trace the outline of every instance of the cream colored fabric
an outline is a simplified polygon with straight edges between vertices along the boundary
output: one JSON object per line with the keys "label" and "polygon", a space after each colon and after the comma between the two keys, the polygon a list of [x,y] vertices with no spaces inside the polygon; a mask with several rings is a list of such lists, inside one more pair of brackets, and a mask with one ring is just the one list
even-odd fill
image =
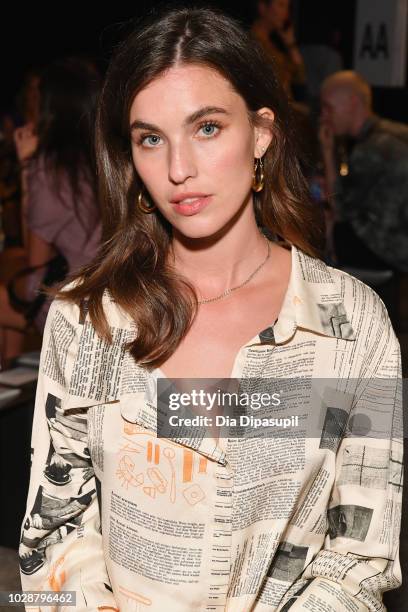
{"label": "cream colored fabric", "polygon": [[[298,381],[306,377],[328,379],[328,397],[351,380],[363,380],[347,406],[333,408],[319,400],[311,411],[324,430],[329,410],[347,417],[339,434],[329,429],[319,437],[283,438],[203,438],[199,444],[183,444],[156,437],[155,391],[159,368],[148,375],[123,348],[136,331],[128,317],[106,295],[104,303],[114,339],[110,346],[97,337],[88,317],[80,321],[78,307],[58,300],[52,304],[44,335],[32,438],[33,456],[30,489],[20,551],[22,584],[25,590],[76,590],[76,610],[169,611],[201,611],[256,612],[313,610],[326,612],[384,610],[381,591],[399,586],[401,577],[398,554],[402,469],[400,369],[399,347],[384,307],[375,293],[359,281],[292,247],[292,273],[278,321],[249,340],[237,354],[232,375],[237,378],[259,377]],[[369,386],[384,379],[395,382],[395,391],[381,398],[381,411],[390,428],[389,436],[359,437],[351,433],[350,421],[356,413],[377,411],[375,395],[369,393]]]}

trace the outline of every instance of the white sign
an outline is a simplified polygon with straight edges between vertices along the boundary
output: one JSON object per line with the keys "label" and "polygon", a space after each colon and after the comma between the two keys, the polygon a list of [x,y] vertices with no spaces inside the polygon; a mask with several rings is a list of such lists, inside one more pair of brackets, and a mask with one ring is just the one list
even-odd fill
{"label": "white sign", "polygon": [[364,76],[372,85],[383,86],[405,86],[407,53],[408,0],[358,0],[354,57],[354,64],[355,70]]}

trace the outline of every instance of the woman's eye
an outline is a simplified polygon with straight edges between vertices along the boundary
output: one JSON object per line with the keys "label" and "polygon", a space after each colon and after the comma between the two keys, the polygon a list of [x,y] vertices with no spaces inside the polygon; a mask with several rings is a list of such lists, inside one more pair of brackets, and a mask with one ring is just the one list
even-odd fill
{"label": "woman's eye", "polygon": [[160,141],[160,137],[158,135],[153,134],[151,135],[141,136],[139,143],[143,145],[151,148],[157,146],[158,142]]}
{"label": "woman's eye", "polygon": [[200,131],[201,129],[204,135],[205,136],[213,136],[219,132],[220,128],[219,124],[218,124],[214,122],[208,122],[200,126]]}

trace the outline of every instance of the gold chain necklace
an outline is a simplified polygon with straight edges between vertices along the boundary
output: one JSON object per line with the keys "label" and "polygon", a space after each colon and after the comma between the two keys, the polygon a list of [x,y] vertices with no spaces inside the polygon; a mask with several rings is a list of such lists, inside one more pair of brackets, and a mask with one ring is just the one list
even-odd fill
{"label": "gold chain necklace", "polygon": [[270,241],[265,237],[267,244],[267,254],[264,260],[250,275],[245,281],[238,285],[234,287],[230,288],[226,290],[220,295],[216,297],[203,299],[198,301],[199,305],[219,300],[227,296],[233,292],[249,283],[252,279],[266,263],[270,256]]}

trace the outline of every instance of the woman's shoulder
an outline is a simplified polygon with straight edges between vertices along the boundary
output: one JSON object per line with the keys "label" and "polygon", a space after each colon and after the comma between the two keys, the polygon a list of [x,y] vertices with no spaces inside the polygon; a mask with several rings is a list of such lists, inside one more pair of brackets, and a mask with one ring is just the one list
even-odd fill
{"label": "woman's shoulder", "polygon": [[74,280],[65,285],[52,302],[44,331],[40,370],[51,390],[60,399],[62,411],[85,409],[94,405],[117,400],[123,388],[120,384],[122,373],[122,366],[129,361],[126,351],[127,345],[134,337],[131,324],[106,292],[103,297],[103,305],[108,322],[110,338],[98,333],[90,318],[85,301],[80,304],[63,296],[80,281]]}
{"label": "woman's shoulder", "polygon": [[[77,278],[68,282],[62,287],[57,295],[53,300],[50,309],[49,317],[53,318],[62,316],[71,326],[80,330],[84,328],[92,328],[93,326],[88,310],[88,306],[89,298],[85,297],[80,302],[70,298],[67,295],[70,290],[80,286],[81,282],[81,278]],[[102,306],[109,328],[131,330],[134,326],[133,320],[129,316],[115,301],[106,287],[102,297]]]}
{"label": "woman's shoulder", "polygon": [[392,328],[387,310],[382,300],[374,289],[370,287],[367,283],[346,271],[329,265],[320,258],[309,255],[294,246],[294,256],[295,274],[297,278],[296,285],[302,284],[304,293],[309,297],[310,301],[314,301],[322,307],[326,304],[337,305],[339,310],[351,325],[354,331],[358,335],[364,327],[363,320],[372,319],[372,326],[378,326],[384,328]]}
{"label": "woman's shoulder", "polygon": [[365,282],[348,272],[331,266],[327,266],[338,289],[343,301],[345,309],[349,314],[355,329],[359,329],[359,322],[364,318],[371,318],[373,326],[377,326],[383,329],[387,328],[392,330],[392,326],[387,309],[383,301],[375,290]]}
{"label": "woman's shoulder", "polygon": [[348,271],[323,263],[323,264],[330,273],[335,283],[341,287],[347,299],[352,299],[356,297],[356,289],[363,295],[365,299],[371,299],[377,302],[382,302],[382,301],[374,289],[363,280],[352,273],[352,271]]}
{"label": "woman's shoulder", "polygon": [[[25,167],[27,170],[27,179],[31,188],[39,186],[50,191],[55,195],[63,196],[64,204],[67,205],[73,196],[72,191],[73,187],[70,173],[67,167],[58,165],[53,157],[40,152],[34,155],[26,162]],[[85,163],[78,168],[78,186],[82,199],[96,200],[93,186],[94,181],[92,173]]]}

